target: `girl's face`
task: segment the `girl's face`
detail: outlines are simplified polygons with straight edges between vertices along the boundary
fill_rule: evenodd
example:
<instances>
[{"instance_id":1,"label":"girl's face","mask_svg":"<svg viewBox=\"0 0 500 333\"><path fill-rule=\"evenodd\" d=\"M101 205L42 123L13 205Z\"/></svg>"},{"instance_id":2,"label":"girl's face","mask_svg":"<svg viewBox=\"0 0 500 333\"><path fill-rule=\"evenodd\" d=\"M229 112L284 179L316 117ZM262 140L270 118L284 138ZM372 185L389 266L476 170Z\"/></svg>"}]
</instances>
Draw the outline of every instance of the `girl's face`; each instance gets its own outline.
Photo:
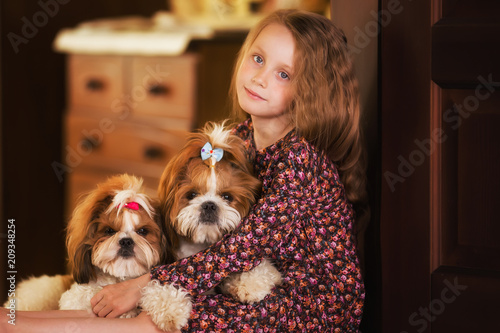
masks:
<instances>
[{"instance_id":1,"label":"girl's face","mask_svg":"<svg viewBox=\"0 0 500 333\"><path fill-rule=\"evenodd\" d=\"M286 109L291 103L293 94L291 80L293 73L293 64L295 49L295 43L292 34L285 26L273 23L265 27L260 33L245 55L236 75L236 89L239 103L242 109L253 117L270 118L284 118Z\"/></svg>"}]
</instances>

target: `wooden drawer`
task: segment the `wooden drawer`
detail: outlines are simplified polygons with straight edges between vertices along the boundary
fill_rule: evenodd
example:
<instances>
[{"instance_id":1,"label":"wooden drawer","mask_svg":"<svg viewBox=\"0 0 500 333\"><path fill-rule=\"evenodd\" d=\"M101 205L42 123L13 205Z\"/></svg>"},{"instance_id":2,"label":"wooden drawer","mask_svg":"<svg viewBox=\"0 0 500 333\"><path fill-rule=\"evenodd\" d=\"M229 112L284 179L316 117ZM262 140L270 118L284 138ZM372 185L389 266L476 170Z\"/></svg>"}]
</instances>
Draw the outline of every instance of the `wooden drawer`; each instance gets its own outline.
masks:
<instances>
[{"instance_id":1,"label":"wooden drawer","mask_svg":"<svg viewBox=\"0 0 500 333\"><path fill-rule=\"evenodd\" d=\"M193 54L186 54L176 57L134 57L132 64L132 72L131 95L133 102L133 110L138 114L152 115L163 117L193 119L194 115L196 94L195 82L197 57Z\"/></svg>"},{"instance_id":2,"label":"wooden drawer","mask_svg":"<svg viewBox=\"0 0 500 333\"><path fill-rule=\"evenodd\" d=\"M182 148L186 140L187 131L163 130L136 123L113 121L109 118L98 119L70 116L67 119L67 128L72 130L68 133L66 151L72 153L73 168L82 165L86 167L105 168L115 173L128 172L139 176L160 177L169 159Z\"/></svg>"},{"instance_id":3,"label":"wooden drawer","mask_svg":"<svg viewBox=\"0 0 500 333\"><path fill-rule=\"evenodd\" d=\"M116 56L70 55L68 61L69 99L70 105L96 108L102 110L109 111L119 98L123 95L125 78L124 71L124 58Z\"/></svg>"}]
</instances>

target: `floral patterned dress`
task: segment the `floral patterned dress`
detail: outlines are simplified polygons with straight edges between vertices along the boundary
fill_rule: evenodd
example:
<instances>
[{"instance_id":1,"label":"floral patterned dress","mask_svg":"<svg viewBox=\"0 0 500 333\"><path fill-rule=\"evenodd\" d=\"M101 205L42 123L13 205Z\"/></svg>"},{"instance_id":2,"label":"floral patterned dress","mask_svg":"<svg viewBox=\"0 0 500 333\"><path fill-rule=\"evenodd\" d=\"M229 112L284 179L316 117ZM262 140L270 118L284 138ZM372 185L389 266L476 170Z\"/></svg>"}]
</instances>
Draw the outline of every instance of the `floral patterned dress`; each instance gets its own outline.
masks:
<instances>
[{"instance_id":1,"label":"floral patterned dress","mask_svg":"<svg viewBox=\"0 0 500 333\"><path fill-rule=\"evenodd\" d=\"M272 146L255 152L252 122L248 120L235 128L235 133L244 139L259 178L263 183L262 196L236 230L202 252L169 265L153 267L151 277L163 283L172 283L188 291L193 297L193 309L190 320L182 331L191 332L358 332L364 301L364 287L359 267L353 233L354 216L352 207L346 200L343 186L340 182L335 164L293 130ZM264 257L270 258L283 277L283 283L273 289L271 293L260 302L249 305L240 303L226 295L200 295L234 272L248 271L259 264Z\"/></svg>"}]
</instances>

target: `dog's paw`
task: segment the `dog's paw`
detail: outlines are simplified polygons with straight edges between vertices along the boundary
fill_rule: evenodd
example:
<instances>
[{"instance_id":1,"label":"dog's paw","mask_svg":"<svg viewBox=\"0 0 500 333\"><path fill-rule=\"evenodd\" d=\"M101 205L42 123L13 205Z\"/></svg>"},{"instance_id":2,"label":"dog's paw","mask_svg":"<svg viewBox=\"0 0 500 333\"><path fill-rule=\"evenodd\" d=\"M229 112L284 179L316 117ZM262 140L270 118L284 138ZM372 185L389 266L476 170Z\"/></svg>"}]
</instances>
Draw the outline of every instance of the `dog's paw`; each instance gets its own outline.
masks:
<instances>
[{"instance_id":1,"label":"dog's paw","mask_svg":"<svg viewBox=\"0 0 500 333\"><path fill-rule=\"evenodd\" d=\"M75 282L70 289L65 292L61 297L59 301L59 310L83 310L92 311L91 304L91 300L94 295L103 288L100 286L89 284L79 284Z\"/></svg>"},{"instance_id":2,"label":"dog's paw","mask_svg":"<svg viewBox=\"0 0 500 333\"><path fill-rule=\"evenodd\" d=\"M280 284L282 280L281 274L279 272L268 260L264 260L261 264L250 271L238 274L231 275L220 285L223 293L232 295L236 299L243 303L251 304L263 300L271 291L273 287Z\"/></svg>"},{"instance_id":3,"label":"dog's paw","mask_svg":"<svg viewBox=\"0 0 500 333\"><path fill-rule=\"evenodd\" d=\"M121 315L120 318L133 318L138 316L141 311L137 308L132 310L131 310Z\"/></svg>"},{"instance_id":4,"label":"dog's paw","mask_svg":"<svg viewBox=\"0 0 500 333\"><path fill-rule=\"evenodd\" d=\"M153 280L143 289L140 304L141 308L146 311L158 328L164 331L172 331L177 330L186 325L191 313L192 307L191 300L188 293L170 284L162 285L156 280Z\"/></svg>"},{"instance_id":5,"label":"dog's paw","mask_svg":"<svg viewBox=\"0 0 500 333\"><path fill-rule=\"evenodd\" d=\"M261 301L270 293L273 286L259 281L260 277L248 272L245 273L235 274L225 280L221 287L223 293L231 295L235 299L243 303L250 304Z\"/></svg>"}]
</instances>

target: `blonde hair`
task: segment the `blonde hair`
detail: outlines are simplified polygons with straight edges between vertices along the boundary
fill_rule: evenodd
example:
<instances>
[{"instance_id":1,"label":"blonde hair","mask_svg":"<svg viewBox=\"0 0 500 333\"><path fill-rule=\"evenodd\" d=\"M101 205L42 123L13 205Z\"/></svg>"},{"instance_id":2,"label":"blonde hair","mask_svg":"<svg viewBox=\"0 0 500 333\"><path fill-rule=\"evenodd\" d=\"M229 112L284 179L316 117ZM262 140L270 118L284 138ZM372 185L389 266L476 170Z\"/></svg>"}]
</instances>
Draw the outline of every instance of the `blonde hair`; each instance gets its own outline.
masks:
<instances>
[{"instance_id":1,"label":"blonde hair","mask_svg":"<svg viewBox=\"0 0 500 333\"><path fill-rule=\"evenodd\" d=\"M357 214L358 230L360 229L359 223L367 214L367 197L366 188L365 157L360 128L360 114L358 92L358 84L348 50L345 35L329 19L317 14L295 10L279 10L272 13L261 21L249 33L238 56L230 90L232 102L233 116L239 120L249 117L239 105L235 84L237 72L244 58L260 32L268 25L277 23L286 27L292 33L295 43L294 67L292 79L294 98L287 112L299 135L318 148L323 150L336 164L349 201L353 204Z\"/></svg>"}]
</instances>

